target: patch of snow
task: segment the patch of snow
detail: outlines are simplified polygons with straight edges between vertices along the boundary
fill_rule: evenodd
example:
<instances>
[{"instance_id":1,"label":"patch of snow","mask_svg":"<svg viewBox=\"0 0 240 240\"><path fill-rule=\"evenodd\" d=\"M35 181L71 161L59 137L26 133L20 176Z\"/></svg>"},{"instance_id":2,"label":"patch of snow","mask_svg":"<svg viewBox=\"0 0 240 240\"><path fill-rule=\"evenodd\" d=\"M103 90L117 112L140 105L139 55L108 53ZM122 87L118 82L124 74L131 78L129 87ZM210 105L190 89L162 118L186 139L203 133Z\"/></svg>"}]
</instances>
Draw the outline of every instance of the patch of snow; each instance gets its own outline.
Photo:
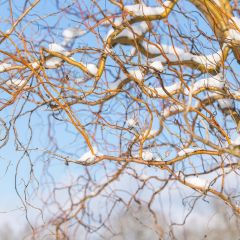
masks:
<instances>
[{"instance_id":1,"label":"patch of snow","mask_svg":"<svg viewBox=\"0 0 240 240\"><path fill-rule=\"evenodd\" d=\"M181 85L181 83L179 82L172 85L168 86L166 86L164 87L167 92L169 92L169 94L173 94L175 92L180 89ZM159 88L152 88L153 93L155 90L160 97L165 97L169 96L167 94L162 87L157 87Z\"/></svg>"},{"instance_id":2,"label":"patch of snow","mask_svg":"<svg viewBox=\"0 0 240 240\"><path fill-rule=\"evenodd\" d=\"M194 56L190 53L183 52L185 53L178 54L170 53L166 53L166 56L161 56L160 58L162 62L166 64L166 63L171 62L177 62L181 61L179 62L189 61L193 61Z\"/></svg>"},{"instance_id":3,"label":"patch of snow","mask_svg":"<svg viewBox=\"0 0 240 240\"><path fill-rule=\"evenodd\" d=\"M36 69L37 68L39 67L39 62L34 62L30 64L32 68Z\"/></svg>"},{"instance_id":4,"label":"patch of snow","mask_svg":"<svg viewBox=\"0 0 240 240\"><path fill-rule=\"evenodd\" d=\"M180 55L185 53L186 51L183 49L175 46L162 44L161 47L166 54L175 54Z\"/></svg>"},{"instance_id":5,"label":"patch of snow","mask_svg":"<svg viewBox=\"0 0 240 240\"><path fill-rule=\"evenodd\" d=\"M143 21L144 22L137 23L133 23L131 26L131 28L126 28L115 37L113 39L116 41L120 38L134 39L138 36L141 36L145 34L149 29L149 25L145 22ZM114 32L114 28L110 29L105 38L106 41L110 35Z\"/></svg>"},{"instance_id":6,"label":"patch of snow","mask_svg":"<svg viewBox=\"0 0 240 240\"><path fill-rule=\"evenodd\" d=\"M120 26L122 24L123 20L123 18L122 17L118 17L114 19L114 23L116 26Z\"/></svg>"},{"instance_id":7,"label":"patch of snow","mask_svg":"<svg viewBox=\"0 0 240 240\"><path fill-rule=\"evenodd\" d=\"M11 28L5 31L7 32L4 34L10 34L12 30Z\"/></svg>"},{"instance_id":8,"label":"patch of snow","mask_svg":"<svg viewBox=\"0 0 240 240\"><path fill-rule=\"evenodd\" d=\"M144 41L140 43L142 44L141 45L144 49L144 50L150 54L155 55L161 55L163 51L159 50L162 49L160 45L158 45L156 46L150 43Z\"/></svg>"},{"instance_id":9,"label":"patch of snow","mask_svg":"<svg viewBox=\"0 0 240 240\"><path fill-rule=\"evenodd\" d=\"M145 181L150 178L149 177L149 176L145 174L141 174L139 177L141 180Z\"/></svg>"},{"instance_id":10,"label":"patch of snow","mask_svg":"<svg viewBox=\"0 0 240 240\"><path fill-rule=\"evenodd\" d=\"M196 151L200 149L184 148L186 149L183 149L176 154L179 156L183 156L189 153L195 152Z\"/></svg>"},{"instance_id":11,"label":"patch of snow","mask_svg":"<svg viewBox=\"0 0 240 240\"><path fill-rule=\"evenodd\" d=\"M0 72L4 72L5 71L13 65L6 63L1 63L0 66Z\"/></svg>"},{"instance_id":12,"label":"patch of snow","mask_svg":"<svg viewBox=\"0 0 240 240\"><path fill-rule=\"evenodd\" d=\"M157 158L156 156L154 160L157 161L163 161L163 160L159 155Z\"/></svg>"},{"instance_id":13,"label":"patch of snow","mask_svg":"<svg viewBox=\"0 0 240 240\"><path fill-rule=\"evenodd\" d=\"M169 8L172 3L172 1L168 0L164 2L163 5L164 8Z\"/></svg>"},{"instance_id":14,"label":"patch of snow","mask_svg":"<svg viewBox=\"0 0 240 240\"><path fill-rule=\"evenodd\" d=\"M82 83L84 80L84 78L83 78L79 77L81 78L76 78L75 81L77 83Z\"/></svg>"},{"instance_id":15,"label":"patch of snow","mask_svg":"<svg viewBox=\"0 0 240 240\"><path fill-rule=\"evenodd\" d=\"M206 190L209 187L210 183L208 180L202 178L191 176L193 177L189 177L185 178L185 182L190 184L196 187L200 187Z\"/></svg>"},{"instance_id":16,"label":"patch of snow","mask_svg":"<svg viewBox=\"0 0 240 240\"><path fill-rule=\"evenodd\" d=\"M200 64L204 65L208 68L209 67L214 67L221 61L222 57L222 50L220 50L216 53L207 55L198 55L200 56L193 55L193 61L194 61Z\"/></svg>"},{"instance_id":17,"label":"patch of snow","mask_svg":"<svg viewBox=\"0 0 240 240\"><path fill-rule=\"evenodd\" d=\"M164 2L162 7L151 7L147 6L143 3L139 4L129 5L125 6L124 9L125 10L129 12L131 12L136 16L151 16L156 15L158 16L164 13L166 7L167 7L172 3L169 1L165 1L167 2Z\"/></svg>"},{"instance_id":18,"label":"patch of snow","mask_svg":"<svg viewBox=\"0 0 240 240\"><path fill-rule=\"evenodd\" d=\"M137 120L135 119L128 119L126 123L128 127L135 127L137 124Z\"/></svg>"},{"instance_id":19,"label":"patch of snow","mask_svg":"<svg viewBox=\"0 0 240 240\"><path fill-rule=\"evenodd\" d=\"M142 153L142 159L145 161L152 161L152 160L157 161L161 161L163 160L159 157L156 157L153 152L152 152L149 150L143 150ZM139 158L139 153L136 153L134 154L133 155L134 158Z\"/></svg>"},{"instance_id":20,"label":"patch of snow","mask_svg":"<svg viewBox=\"0 0 240 240\"><path fill-rule=\"evenodd\" d=\"M212 67L210 68L215 68L221 59L222 56L220 51L216 53L209 55L195 55L187 52L178 54L166 54L166 56L161 56L161 59L163 63L165 63L169 61L172 62L177 62L179 61L184 62L190 61L206 66L206 68Z\"/></svg>"},{"instance_id":21,"label":"patch of snow","mask_svg":"<svg viewBox=\"0 0 240 240\"><path fill-rule=\"evenodd\" d=\"M143 21L144 22L136 23L132 24L130 30L129 28L125 28L116 38L120 38L125 37L131 39L137 38L136 37L136 35L142 36L143 35L148 31L149 27L149 25L147 23Z\"/></svg>"},{"instance_id":22,"label":"patch of snow","mask_svg":"<svg viewBox=\"0 0 240 240\"><path fill-rule=\"evenodd\" d=\"M122 79L120 79L116 81L108 84L109 89L112 90L116 90L121 82L124 80Z\"/></svg>"},{"instance_id":23,"label":"patch of snow","mask_svg":"<svg viewBox=\"0 0 240 240\"><path fill-rule=\"evenodd\" d=\"M86 67L89 73L93 75L97 75L98 71L98 69L96 65L91 63L85 63L87 64L84 63L80 63L82 64Z\"/></svg>"},{"instance_id":24,"label":"patch of snow","mask_svg":"<svg viewBox=\"0 0 240 240\"><path fill-rule=\"evenodd\" d=\"M101 156L102 155L99 151L98 153L98 149L95 147L93 147L94 153L93 155L91 151L89 151L83 154L79 160L79 161L87 163L94 163L96 159L97 156Z\"/></svg>"},{"instance_id":25,"label":"patch of snow","mask_svg":"<svg viewBox=\"0 0 240 240\"><path fill-rule=\"evenodd\" d=\"M46 67L51 68L55 68L61 65L61 64L63 60L57 57L52 57L48 59L45 63Z\"/></svg>"},{"instance_id":26,"label":"patch of snow","mask_svg":"<svg viewBox=\"0 0 240 240\"><path fill-rule=\"evenodd\" d=\"M222 96L223 95L216 92L207 92L207 95L205 99L203 100L210 98L217 98Z\"/></svg>"},{"instance_id":27,"label":"patch of snow","mask_svg":"<svg viewBox=\"0 0 240 240\"><path fill-rule=\"evenodd\" d=\"M239 146L240 144L240 134L238 134L238 136L233 140L232 141L232 145Z\"/></svg>"},{"instance_id":28,"label":"patch of snow","mask_svg":"<svg viewBox=\"0 0 240 240\"><path fill-rule=\"evenodd\" d=\"M96 189L97 190L93 191L90 192L90 196L93 196L97 195L99 191Z\"/></svg>"},{"instance_id":29,"label":"patch of snow","mask_svg":"<svg viewBox=\"0 0 240 240\"><path fill-rule=\"evenodd\" d=\"M49 51L57 52L67 56L70 54L64 47L56 43L51 43L53 44L49 44ZM61 64L63 60L60 58L56 57L52 57L48 59L45 63L46 67L49 68L55 68L61 65Z\"/></svg>"},{"instance_id":30,"label":"patch of snow","mask_svg":"<svg viewBox=\"0 0 240 240\"><path fill-rule=\"evenodd\" d=\"M140 43L142 44L141 45L145 50L147 52L150 54L155 55L162 55L163 53L168 54L182 54L186 52L182 49L177 47L174 47L170 45L160 44L162 45L149 43L145 41L144 41Z\"/></svg>"},{"instance_id":31,"label":"patch of snow","mask_svg":"<svg viewBox=\"0 0 240 240\"><path fill-rule=\"evenodd\" d=\"M239 18L235 16L230 19L236 24L239 29L240 27L240 18Z\"/></svg>"},{"instance_id":32,"label":"patch of snow","mask_svg":"<svg viewBox=\"0 0 240 240\"><path fill-rule=\"evenodd\" d=\"M206 95L201 98L201 103L202 102L206 101L207 100L216 100L223 97L223 95L217 92L206 92ZM196 100L194 106L196 108L197 108L201 105L200 102L200 101Z\"/></svg>"},{"instance_id":33,"label":"patch of snow","mask_svg":"<svg viewBox=\"0 0 240 240\"><path fill-rule=\"evenodd\" d=\"M172 106L165 108L162 113L162 116L165 117L165 118L170 116L175 113L181 112L185 109L180 105L172 105Z\"/></svg>"},{"instance_id":34,"label":"patch of snow","mask_svg":"<svg viewBox=\"0 0 240 240\"><path fill-rule=\"evenodd\" d=\"M144 150L142 153L142 159L145 161L150 161L154 159L154 156L152 152L148 150Z\"/></svg>"},{"instance_id":35,"label":"patch of snow","mask_svg":"<svg viewBox=\"0 0 240 240\"><path fill-rule=\"evenodd\" d=\"M239 98L240 96L240 89L237 90L233 91L231 91L232 96L233 95L235 96L233 97Z\"/></svg>"},{"instance_id":36,"label":"patch of snow","mask_svg":"<svg viewBox=\"0 0 240 240\"><path fill-rule=\"evenodd\" d=\"M104 39L106 42L107 40L114 31L114 29L112 27L108 32Z\"/></svg>"},{"instance_id":37,"label":"patch of snow","mask_svg":"<svg viewBox=\"0 0 240 240\"><path fill-rule=\"evenodd\" d=\"M110 18L112 19L106 19L103 21L101 21L101 25L109 26L113 24L110 23L112 22L115 24L113 25L119 26L123 23L124 19L122 16L117 16L119 17L115 17L114 19Z\"/></svg>"},{"instance_id":38,"label":"patch of snow","mask_svg":"<svg viewBox=\"0 0 240 240\"><path fill-rule=\"evenodd\" d=\"M150 68L150 72L155 72L156 71L163 72L164 68L161 61L155 61L151 63L148 65L152 68Z\"/></svg>"},{"instance_id":39,"label":"patch of snow","mask_svg":"<svg viewBox=\"0 0 240 240\"><path fill-rule=\"evenodd\" d=\"M233 99L219 99L218 102L221 109L233 109L235 108L234 101Z\"/></svg>"},{"instance_id":40,"label":"patch of snow","mask_svg":"<svg viewBox=\"0 0 240 240\"><path fill-rule=\"evenodd\" d=\"M194 92L200 90L202 88L206 88L213 87L221 89L223 88L226 82L223 78L221 73L217 75L212 77L206 78L200 80L195 83L194 84L192 90Z\"/></svg>"},{"instance_id":41,"label":"patch of snow","mask_svg":"<svg viewBox=\"0 0 240 240\"><path fill-rule=\"evenodd\" d=\"M235 28L233 29L229 29L228 33L228 37L227 37L229 40L240 41L240 19L237 17L235 16L231 18L229 22L232 23L234 23L235 27L234 25Z\"/></svg>"},{"instance_id":42,"label":"patch of snow","mask_svg":"<svg viewBox=\"0 0 240 240\"><path fill-rule=\"evenodd\" d=\"M136 53L136 48L134 47L132 47L129 54L130 57L135 55Z\"/></svg>"},{"instance_id":43,"label":"patch of snow","mask_svg":"<svg viewBox=\"0 0 240 240\"><path fill-rule=\"evenodd\" d=\"M221 2L218 0L212 0L219 6L221 6Z\"/></svg>"},{"instance_id":44,"label":"patch of snow","mask_svg":"<svg viewBox=\"0 0 240 240\"><path fill-rule=\"evenodd\" d=\"M114 52L112 48L111 50L108 46L103 50L108 54L113 54Z\"/></svg>"},{"instance_id":45,"label":"patch of snow","mask_svg":"<svg viewBox=\"0 0 240 240\"><path fill-rule=\"evenodd\" d=\"M161 56L160 59L162 63L166 63L166 61L174 62L181 61L192 61L196 63L204 65L208 68L210 67L214 67L221 61L222 57L222 49L217 52L213 54L205 55L195 55L191 53L187 52L183 49L169 45L167 45L161 44L163 45L149 43L145 41L144 41L140 43L142 44L141 45L147 53L148 53L155 56ZM163 55L165 54L166 56Z\"/></svg>"},{"instance_id":46,"label":"patch of snow","mask_svg":"<svg viewBox=\"0 0 240 240\"><path fill-rule=\"evenodd\" d=\"M70 39L75 38L82 35L86 33L87 32L78 28L68 28L64 30L62 34L64 38L68 38Z\"/></svg>"},{"instance_id":47,"label":"patch of snow","mask_svg":"<svg viewBox=\"0 0 240 240\"><path fill-rule=\"evenodd\" d=\"M144 73L139 69L133 69L135 70L130 70L128 71L129 73L132 77L137 79L141 81L142 80L144 79ZM119 84L121 84L121 82L123 82L126 78L127 77L123 78L122 78L114 82L108 84L108 86L110 90L114 90L118 88Z\"/></svg>"},{"instance_id":48,"label":"patch of snow","mask_svg":"<svg viewBox=\"0 0 240 240\"><path fill-rule=\"evenodd\" d=\"M96 157L97 156L93 155L90 151L86 153L82 155L82 156L79 160L82 162L88 162L89 163L94 162L94 161Z\"/></svg>"},{"instance_id":49,"label":"patch of snow","mask_svg":"<svg viewBox=\"0 0 240 240\"><path fill-rule=\"evenodd\" d=\"M98 69L96 65L94 64L89 63L87 64L86 65L86 66L89 72L94 75L97 75L98 71Z\"/></svg>"},{"instance_id":50,"label":"patch of snow","mask_svg":"<svg viewBox=\"0 0 240 240\"><path fill-rule=\"evenodd\" d=\"M64 38L64 44L66 45L72 41L76 38L80 36L85 34L87 32L83 30L82 30L79 28L69 28L65 29L62 33L62 34Z\"/></svg>"},{"instance_id":51,"label":"patch of snow","mask_svg":"<svg viewBox=\"0 0 240 240\"><path fill-rule=\"evenodd\" d=\"M240 41L240 31L233 29L229 29L227 39L233 41Z\"/></svg>"},{"instance_id":52,"label":"patch of snow","mask_svg":"<svg viewBox=\"0 0 240 240\"><path fill-rule=\"evenodd\" d=\"M133 70L129 70L130 75L131 75L135 78L140 79L138 80L143 80L144 79L144 75L142 71L139 69L135 69Z\"/></svg>"},{"instance_id":53,"label":"patch of snow","mask_svg":"<svg viewBox=\"0 0 240 240\"><path fill-rule=\"evenodd\" d=\"M23 86L24 84L25 86L26 81L19 79L14 78L12 79L7 81L6 84L7 86L12 87L19 88Z\"/></svg>"},{"instance_id":54,"label":"patch of snow","mask_svg":"<svg viewBox=\"0 0 240 240\"><path fill-rule=\"evenodd\" d=\"M52 43L50 44L49 45L49 51L52 51L60 53L67 56L68 54L69 56L69 52L67 51L66 50L64 47L56 43Z\"/></svg>"},{"instance_id":55,"label":"patch of snow","mask_svg":"<svg viewBox=\"0 0 240 240\"><path fill-rule=\"evenodd\" d=\"M149 130L151 131L147 130L145 130L143 134L144 135L139 138L142 139L142 137L147 135L147 138L151 138L152 137L158 133L158 130L154 129Z\"/></svg>"}]
</instances>

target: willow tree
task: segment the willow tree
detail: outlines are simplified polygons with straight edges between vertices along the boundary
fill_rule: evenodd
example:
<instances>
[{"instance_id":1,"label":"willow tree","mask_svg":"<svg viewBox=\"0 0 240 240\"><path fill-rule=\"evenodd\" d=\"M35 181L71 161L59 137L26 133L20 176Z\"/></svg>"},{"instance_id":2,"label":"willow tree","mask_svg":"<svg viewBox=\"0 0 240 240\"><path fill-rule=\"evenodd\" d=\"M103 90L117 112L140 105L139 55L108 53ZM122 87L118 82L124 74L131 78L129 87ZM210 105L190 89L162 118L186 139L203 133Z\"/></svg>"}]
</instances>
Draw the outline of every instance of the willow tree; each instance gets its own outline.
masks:
<instances>
[{"instance_id":1,"label":"willow tree","mask_svg":"<svg viewBox=\"0 0 240 240\"><path fill-rule=\"evenodd\" d=\"M3 11L0 45L1 59L0 67L1 85L1 147L6 150L14 146L16 152L11 164L16 165L15 186L36 239L41 234L51 235L55 239L73 239L81 233L87 239L100 239L102 230L117 235L111 223L112 218L134 206L145 205L152 218L155 231L160 238L167 238L158 213L167 211L169 224L173 222L170 212L180 208L173 202L159 201L167 195L179 200L186 197L195 201L183 218L183 223L193 210L196 201L217 199L235 214L240 214L238 185L240 146L240 117L238 109L240 97L239 84L240 70L240 22L238 1L219 0L119 1L43 1L6 1L0 4ZM186 206L180 204L184 212ZM36 222L32 216L38 216Z\"/></svg>"}]
</instances>

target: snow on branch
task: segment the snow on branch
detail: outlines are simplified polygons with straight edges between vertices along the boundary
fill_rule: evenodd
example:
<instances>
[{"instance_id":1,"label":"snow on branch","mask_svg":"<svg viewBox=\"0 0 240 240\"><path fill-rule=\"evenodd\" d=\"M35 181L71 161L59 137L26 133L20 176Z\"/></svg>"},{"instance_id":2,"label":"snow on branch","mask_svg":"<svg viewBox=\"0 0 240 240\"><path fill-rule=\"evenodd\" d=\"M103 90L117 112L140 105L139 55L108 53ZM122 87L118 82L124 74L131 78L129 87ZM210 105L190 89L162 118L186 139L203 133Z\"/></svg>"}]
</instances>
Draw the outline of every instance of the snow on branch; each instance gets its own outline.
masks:
<instances>
[{"instance_id":1,"label":"snow on branch","mask_svg":"<svg viewBox=\"0 0 240 240\"><path fill-rule=\"evenodd\" d=\"M98 69L96 65L91 63L82 63L87 69L89 73L95 76L96 74L97 76L98 70Z\"/></svg>"},{"instance_id":2,"label":"snow on branch","mask_svg":"<svg viewBox=\"0 0 240 240\"><path fill-rule=\"evenodd\" d=\"M133 70L129 70L130 75L139 80L143 80L144 78L144 73L139 69L135 69Z\"/></svg>"},{"instance_id":3,"label":"snow on branch","mask_svg":"<svg viewBox=\"0 0 240 240\"><path fill-rule=\"evenodd\" d=\"M166 8L170 7L171 1L165 1L161 7L150 7L144 4L145 3L130 5L124 6L124 10L131 13L135 16L140 17L158 16L160 16L164 13Z\"/></svg>"},{"instance_id":4,"label":"snow on branch","mask_svg":"<svg viewBox=\"0 0 240 240\"><path fill-rule=\"evenodd\" d=\"M228 32L227 39L231 41L235 41L239 42L240 40L240 19L237 17L232 17L230 20L230 22L233 26L235 28L230 28Z\"/></svg>"},{"instance_id":5,"label":"snow on branch","mask_svg":"<svg viewBox=\"0 0 240 240\"><path fill-rule=\"evenodd\" d=\"M114 91L118 89L121 85L125 85L124 84L129 82L129 80L135 79L140 82L144 79L145 75L145 73L138 68L134 69L128 70L128 72L130 76L129 77L125 77L127 76L121 78L114 82L108 84L108 89Z\"/></svg>"},{"instance_id":6,"label":"snow on branch","mask_svg":"<svg viewBox=\"0 0 240 240\"><path fill-rule=\"evenodd\" d=\"M144 35L147 31L148 32L150 25L143 21L144 22L137 23L133 23L131 26L124 28L122 32L121 32L116 36L112 39L112 44L120 44L118 43L125 44L129 44L129 41L133 40L139 37ZM110 29L105 39L107 40L114 32L115 31L112 27L112 29Z\"/></svg>"},{"instance_id":7,"label":"snow on branch","mask_svg":"<svg viewBox=\"0 0 240 240\"><path fill-rule=\"evenodd\" d=\"M147 138L145 139L150 139L154 137L158 134L159 131L155 129L151 129L149 132L149 130L145 130L143 133L139 138L140 139Z\"/></svg>"},{"instance_id":8,"label":"snow on branch","mask_svg":"<svg viewBox=\"0 0 240 240\"><path fill-rule=\"evenodd\" d=\"M204 188L202 189L207 190L209 188L210 182L207 180L199 177L193 176L189 177L188 177L184 179L184 183L185 182L192 185L193 187Z\"/></svg>"},{"instance_id":9,"label":"snow on branch","mask_svg":"<svg viewBox=\"0 0 240 240\"><path fill-rule=\"evenodd\" d=\"M95 146L94 148L93 146L94 154L90 151L89 151L85 153L80 157L79 161L84 163L91 164L95 162L97 156L101 156L104 155L100 152L98 150Z\"/></svg>"},{"instance_id":10,"label":"snow on branch","mask_svg":"<svg viewBox=\"0 0 240 240\"><path fill-rule=\"evenodd\" d=\"M236 138L233 140L232 140L231 144L232 142L232 145L236 146L240 146L240 134L238 134Z\"/></svg>"},{"instance_id":11,"label":"snow on branch","mask_svg":"<svg viewBox=\"0 0 240 240\"><path fill-rule=\"evenodd\" d=\"M26 84L26 80L19 79L15 78L8 80L6 83L7 86L15 88L20 88Z\"/></svg>"},{"instance_id":12,"label":"snow on branch","mask_svg":"<svg viewBox=\"0 0 240 240\"><path fill-rule=\"evenodd\" d=\"M221 0L212 0L219 6L221 6Z\"/></svg>"},{"instance_id":13,"label":"snow on branch","mask_svg":"<svg viewBox=\"0 0 240 240\"><path fill-rule=\"evenodd\" d=\"M49 58L45 63L45 66L48 68L56 68L60 66L62 64L63 60L57 57L53 57Z\"/></svg>"},{"instance_id":14,"label":"snow on branch","mask_svg":"<svg viewBox=\"0 0 240 240\"><path fill-rule=\"evenodd\" d=\"M87 32L83 30L82 30L79 28L69 28L65 29L62 33L62 34L64 38L64 40L62 44L64 46L66 46L71 43L78 37L83 35Z\"/></svg>"},{"instance_id":15,"label":"snow on branch","mask_svg":"<svg viewBox=\"0 0 240 240\"><path fill-rule=\"evenodd\" d=\"M133 118L131 118L126 121L127 127L132 128L137 126L137 120Z\"/></svg>"},{"instance_id":16,"label":"snow on branch","mask_svg":"<svg viewBox=\"0 0 240 240\"><path fill-rule=\"evenodd\" d=\"M153 153L149 150L143 150L142 153L142 159L145 161L150 161L155 159L155 157ZM139 156L140 158L139 153L136 153L134 154L133 155L134 158L139 158Z\"/></svg>"},{"instance_id":17,"label":"snow on branch","mask_svg":"<svg viewBox=\"0 0 240 240\"><path fill-rule=\"evenodd\" d=\"M226 83L226 81L223 77L222 74L217 74L217 75L207 78L202 79L195 82L192 87L192 91L193 93L198 91L202 89L202 88L206 89L208 88L212 88L223 89Z\"/></svg>"},{"instance_id":18,"label":"snow on branch","mask_svg":"<svg viewBox=\"0 0 240 240\"><path fill-rule=\"evenodd\" d=\"M198 149L187 148L183 149L176 154L180 157L185 155L189 153L192 153L196 151L201 150L199 149Z\"/></svg>"},{"instance_id":19,"label":"snow on branch","mask_svg":"<svg viewBox=\"0 0 240 240\"><path fill-rule=\"evenodd\" d=\"M175 83L169 86L165 86L164 88L160 87L154 88L150 87L149 86L148 91L151 95L152 93L154 97L156 97L164 98L168 97L168 93L169 95L173 95L177 93L181 90L181 82L177 82L179 83Z\"/></svg>"},{"instance_id":20,"label":"snow on branch","mask_svg":"<svg viewBox=\"0 0 240 240\"><path fill-rule=\"evenodd\" d=\"M142 152L142 156L143 160L148 161L154 160L154 155L151 151L147 150L146 150Z\"/></svg>"},{"instance_id":21,"label":"snow on branch","mask_svg":"<svg viewBox=\"0 0 240 240\"><path fill-rule=\"evenodd\" d=\"M161 45L157 44L149 43L143 40L140 44L140 49L144 55L150 58L153 58L159 56L159 60L161 61L163 65L173 64L179 64L181 63L191 67L198 65L202 65L204 68L209 69L215 69L220 63L222 59L222 49L217 52L213 54L205 55L198 55L188 52L183 49L176 47L168 45L162 44Z\"/></svg>"},{"instance_id":22,"label":"snow on branch","mask_svg":"<svg viewBox=\"0 0 240 240\"><path fill-rule=\"evenodd\" d=\"M207 78L202 79L195 82L191 88L192 95L193 94L197 94L198 92L213 88L212 90L217 90L221 91L224 87L226 83L226 79L223 79L222 74L218 74L218 75ZM172 105L168 107L167 107L163 110L162 115L165 119L166 118L183 111L184 109L185 108L181 105L177 104L176 105ZM181 89L181 84L179 83L175 83L175 84L165 87L165 88L171 95L177 93L182 90ZM163 88L156 88L150 90L156 93L155 94L160 93L156 96L161 97L167 97L167 95L164 90ZM184 88L184 94L189 94L188 88Z\"/></svg>"},{"instance_id":23,"label":"snow on branch","mask_svg":"<svg viewBox=\"0 0 240 240\"><path fill-rule=\"evenodd\" d=\"M173 54L166 54L166 56L160 56L160 58L163 64L173 64L173 65L182 63L190 67L200 66L201 65L206 69L216 69L220 62L222 58L222 50L221 50L216 53L208 55L195 55L191 53L186 52L179 55Z\"/></svg>"},{"instance_id":24,"label":"snow on branch","mask_svg":"<svg viewBox=\"0 0 240 240\"><path fill-rule=\"evenodd\" d=\"M239 43L240 39L240 32L234 29L230 29L228 32L228 36L227 39L231 41L238 41Z\"/></svg>"},{"instance_id":25,"label":"snow on branch","mask_svg":"<svg viewBox=\"0 0 240 240\"><path fill-rule=\"evenodd\" d=\"M192 94L196 94L201 91L210 89L212 90L216 90L214 89L221 91L224 87L226 85L226 81L223 77L222 74L217 74L217 75L210 77L198 80L191 86L189 86L191 90ZM182 89L184 94L189 94L189 91L185 86L183 90L182 86L181 82L178 82L171 85L162 87L158 87L152 88L154 87L148 87L147 91L155 97L165 98L168 97L168 92L171 96L172 95L179 93Z\"/></svg>"},{"instance_id":26,"label":"snow on branch","mask_svg":"<svg viewBox=\"0 0 240 240\"><path fill-rule=\"evenodd\" d=\"M1 63L0 66L0 72L2 72L7 71L10 67L11 69L12 65L7 63Z\"/></svg>"},{"instance_id":27,"label":"snow on branch","mask_svg":"<svg viewBox=\"0 0 240 240\"><path fill-rule=\"evenodd\" d=\"M191 60L195 62L206 66L206 68L214 68L218 65L222 58L222 50L220 50L216 53L207 55L195 55L191 54Z\"/></svg>"},{"instance_id":28,"label":"snow on branch","mask_svg":"<svg viewBox=\"0 0 240 240\"><path fill-rule=\"evenodd\" d=\"M172 105L168 107L164 108L164 109L161 114L164 118L170 117L171 115L176 114L183 111L184 109L185 108L181 105L177 104L176 105Z\"/></svg>"},{"instance_id":29,"label":"snow on branch","mask_svg":"<svg viewBox=\"0 0 240 240\"><path fill-rule=\"evenodd\" d=\"M59 53L70 58L62 60L62 58L54 56L48 56L46 62L45 61L45 66L48 68L57 68L63 64L64 60L75 66L77 66L86 73L91 75L96 76L98 72L99 69L98 68L95 64L91 63L85 63L76 61L73 57L70 57L71 53L68 51L62 46L58 44L54 43L53 44L49 44L49 47L50 55L52 51L53 52ZM36 65L38 64L36 63L35 63Z\"/></svg>"},{"instance_id":30,"label":"snow on branch","mask_svg":"<svg viewBox=\"0 0 240 240\"><path fill-rule=\"evenodd\" d=\"M33 69L37 69L40 65L41 64L37 61L30 63L30 65Z\"/></svg>"},{"instance_id":31,"label":"snow on branch","mask_svg":"<svg viewBox=\"0 0 240 240\"><path fill-rule=\"evenodd\" d=\"M53 43L49 44L49 51L57 52L67 56L70 54L62 45L56 43Z\"/></svg>"},{"instance_id":32,"label":"snow on branch","mask_svg":"<svg viewBox=\"0 0 240 240\"><path fill-rule=\"evenodd\" d=\"M235 109L234 99L233 101L233 99L229 99L223 98L225 99L221 99L217 100L217 101L219 105L222 110L229 109Z\"/></svg>"},{"instance_id":33,"label":"snow on branch","mask_svg":"<svg viewBox=\"0 0 240 240\"><path fill-rule=\"evenodd\" d=\"M177 55L185 53L185 51L183 49L164 44L155 44L144 41L143 40L140 44L140 46L143 50L143 53L148 56L151 57L156 57L165 54L177 54Z\"/></svg>"},{"instance_id":34,"label":"snow on branch","mask_svg":"<svg viewBox=\"0 0 240 240\"><path fill-rule=\"evenodd\" d=\"M60 66L62 64L63 60L61 58L55 57L51 57L46 60L45 64L47 68L56 68ZM66 56L69 56L70 54L70 52L69 52L62 46L56 43L53 43L49 44L49 48L48 46L49 51L56 52L62 54Z\"/></svg>"},{"instance_id":35,"label":"snow on branch","mask_svg":"<svg viewBox=\"0 0 240 240\"><path fill-rule=\"evenodd\" d=\"M150 72L154 73L155 71L159 72L163 72L164 70L164 68L160 59L156 58L153 60L155 61L151 61L150 65L149 63L150 70L149 68Z\"/></svg>"}]
</instances>

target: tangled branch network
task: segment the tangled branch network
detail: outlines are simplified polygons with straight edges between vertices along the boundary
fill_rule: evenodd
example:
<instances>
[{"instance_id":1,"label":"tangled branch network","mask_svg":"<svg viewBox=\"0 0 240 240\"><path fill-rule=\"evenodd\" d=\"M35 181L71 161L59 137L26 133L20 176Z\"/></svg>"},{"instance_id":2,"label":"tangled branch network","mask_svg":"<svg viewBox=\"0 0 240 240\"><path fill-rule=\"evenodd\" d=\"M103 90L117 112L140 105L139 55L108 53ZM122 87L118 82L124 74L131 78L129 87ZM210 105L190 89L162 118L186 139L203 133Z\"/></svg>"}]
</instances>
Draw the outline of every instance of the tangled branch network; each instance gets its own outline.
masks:
<instances>
[{"instance_id":1,"label":"tangled branch network","mask_svg":"<svg viewBox=\"0 0 240 240\"><path fill-rule=\"evenodd\" d=\"M157 213L171 207L172 203L160 203L163 196L173 196L182 200L186 196L195 199L219 199L236 215L240 214L239 196L240 118L239 104L240 96L240 20L238 1L219 0L117 1L43 1L3 2L1 8L6 9L1 20L0 43L1 133L1 150L13 148L17 157L10 159L15 167L15 186L34 236L41 234L51 235L56 239L71 239L82 231L88 240L105 233L115 235L111 221L122 209L126 210L134 205L146 205L153 221L155 232L162 239L167 239ZM195 206L191 204L191 209L182 220L186 219ZM176 197L176 188L181 194Z\"/></svg>"}]
</instances>

